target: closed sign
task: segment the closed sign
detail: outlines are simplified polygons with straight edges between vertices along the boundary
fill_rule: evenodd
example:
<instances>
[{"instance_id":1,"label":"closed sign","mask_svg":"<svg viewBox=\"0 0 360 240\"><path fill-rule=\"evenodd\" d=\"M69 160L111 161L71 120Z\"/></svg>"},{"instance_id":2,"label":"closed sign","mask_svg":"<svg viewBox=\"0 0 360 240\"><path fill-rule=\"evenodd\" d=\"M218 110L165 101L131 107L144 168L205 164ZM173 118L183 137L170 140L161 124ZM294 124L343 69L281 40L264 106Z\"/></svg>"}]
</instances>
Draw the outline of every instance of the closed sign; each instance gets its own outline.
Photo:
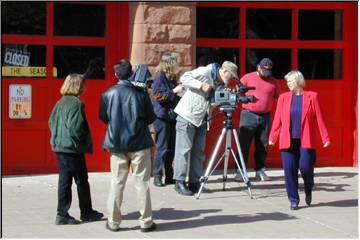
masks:
<instances>
[{"instance_id":1,"label":"closed sign","mask_svg":"<svg viewBox=\"0 0 360 240\"><path fill-rule=\"evenodd\" d=\"M31 85L27 84L13 84L9 85L9 118L12 119L30 119L31 117L32 103L32 90Z\"/></svg>"}]
</instances>

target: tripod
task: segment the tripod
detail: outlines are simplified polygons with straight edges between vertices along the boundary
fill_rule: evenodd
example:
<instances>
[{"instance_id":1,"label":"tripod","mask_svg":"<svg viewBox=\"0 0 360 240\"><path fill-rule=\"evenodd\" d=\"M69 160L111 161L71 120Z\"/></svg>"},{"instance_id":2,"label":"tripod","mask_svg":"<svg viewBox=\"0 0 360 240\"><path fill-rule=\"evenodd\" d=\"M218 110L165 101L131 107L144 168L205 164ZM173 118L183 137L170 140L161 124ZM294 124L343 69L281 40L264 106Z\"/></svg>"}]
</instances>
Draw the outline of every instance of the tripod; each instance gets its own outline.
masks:
<instances>
[{"instance_id":1,"label":"tripod","mask_svg":"<svg viewBox=\"0 0 360 240\"><path fill-rule=\"evenodd\" d=\"M208 178L214 171L221 161L224 160L223 183L223 189L225 192L225 184L227 180L227 172L229 156L230 152L234 158L238 169L241 176L243 180L247 187L250 198L252 198L252 193L250 188L251 184L247 175L247 172L243 157L241 150L240 143L237 134L236 129L233 128L233 113L236 108L229 106L224 106L219 109L224 113L226 117L226 121L222 130L221 134L218 139L213 153L212 154L204 175L200 179L201 185L197 194L195 198L199 199L201 193L206 182L207 182ZM225 136L226 133L226 144L224 152L216 164L214 168L212 168L214 164L215 160L220 148L222 142ZM236 156L231 146L231 134L232 132L236 143L238 152L240 158L241 168Z\"/></svg>"}]
</instances>

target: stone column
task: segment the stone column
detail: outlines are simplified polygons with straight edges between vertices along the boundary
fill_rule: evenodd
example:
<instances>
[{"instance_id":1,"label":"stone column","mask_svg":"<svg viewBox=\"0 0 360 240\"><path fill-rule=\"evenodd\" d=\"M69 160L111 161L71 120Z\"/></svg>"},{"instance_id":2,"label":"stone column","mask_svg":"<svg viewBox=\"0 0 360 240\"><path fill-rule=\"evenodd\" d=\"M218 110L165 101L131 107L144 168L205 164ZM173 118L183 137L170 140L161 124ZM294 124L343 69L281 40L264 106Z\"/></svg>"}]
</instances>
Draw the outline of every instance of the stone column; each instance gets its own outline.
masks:
<instances>
[{"instance_id":1,"label":"stone column","mask_svg":"<svg viewBox=\"0 0 360 240\"><path fill-rule=\"evenodd\" d=\"M173 52L177 53L179 66L178 71L178 75L195 67L196 63L195 57L196 32L195 31L195 2L129 2L129 20L130 24L129 29L129 45L130 61L134 64L148 64L151 72L153 73L160 60L161 55L166 52Z\"/></svg>"}]
</instances>

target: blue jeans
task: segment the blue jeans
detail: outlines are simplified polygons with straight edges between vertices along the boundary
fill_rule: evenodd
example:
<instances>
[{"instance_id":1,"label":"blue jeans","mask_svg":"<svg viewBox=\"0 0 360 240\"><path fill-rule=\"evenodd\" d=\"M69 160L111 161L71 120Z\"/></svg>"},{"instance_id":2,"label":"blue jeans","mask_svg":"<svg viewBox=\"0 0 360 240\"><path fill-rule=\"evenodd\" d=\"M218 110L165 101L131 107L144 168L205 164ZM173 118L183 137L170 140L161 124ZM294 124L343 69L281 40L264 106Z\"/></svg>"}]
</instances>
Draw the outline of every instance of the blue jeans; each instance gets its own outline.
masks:
<instances>
[{"instance_id":1,"label":"blue jeans","mask_svg":"<svg viewBox=\"0 0 360 240\"><path fill-rule=\"evenodd\" d=\"M254 151L255 169L256 171L261 169L265 167L265 161L267 157L268 136L269 132L270 124L270 113L261 114L257 114L249 111L244 108L241 112L240 121L240 125L239 140L245 164L247 164L249 156L249 151L253 138L255 141L255 151Z\"/></svg>"},{"instance_id":2,"label":"blue jeans","mask_svg":"<svg viewBox=\"0 0 360 240\"><path fill-rule=\"evenodd\" d=\"M153 172L155 176L162 177L162 168L164 164L166 179L172 179L173 175L173 169L172 165L174 156L175 148L175 127L176 121L166 121L162 119L157 118L154 123L156 134L156 156L154 162L154 167Z\"/></svg>"},{"instance_id":3,"label":"blue jeans","mask_svg":"<svg viewBox=\"0 0 360 240\"><path fill-rule=\"evenodd\" d=\"M285 184L289 201L294 204L298 205L300 201L298 191L298 173L299 168L304 182L304 186L306 195L311 194L314 183L314 164L316 160L316 153L315 149L308 149L302 148L299 139L292 139L290 148L285 150L281 150L281 153L284 171Z\"/></svg>"}]
</instances>

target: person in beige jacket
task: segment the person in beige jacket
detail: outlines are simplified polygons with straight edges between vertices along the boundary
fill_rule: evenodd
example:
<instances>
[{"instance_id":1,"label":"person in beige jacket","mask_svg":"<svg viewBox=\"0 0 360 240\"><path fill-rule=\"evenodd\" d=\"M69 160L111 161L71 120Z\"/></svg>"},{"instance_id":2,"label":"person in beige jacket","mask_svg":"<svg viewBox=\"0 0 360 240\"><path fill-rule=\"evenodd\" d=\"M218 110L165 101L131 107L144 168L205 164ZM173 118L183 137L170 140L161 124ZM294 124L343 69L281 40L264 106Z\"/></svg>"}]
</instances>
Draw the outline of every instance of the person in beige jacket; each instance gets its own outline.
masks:
<instances>
[{"instance_id":1,"label":"person in beige jacket","mask_svg":"<svg viewBox=\"0 0 360 240\"><path fill-rule=\"evenodd\" d=\"M185 93L177 105L175 111L178 115L176 119L176 138L174 163L174 171L175 189L179 194L186 195L192 195L198 191L200 186L199 178L201 177L203 168L202 164L205 156L204 151L207 127L204 123L210 108L210 103L209 99L212 92L219 85L226 85L234 78L238 79L238 68L233 62L225 61L221 67L218 63L213 63L203 67L199 67L191 71L186 72L180 77L180 81L186 90ZM191 166L189 176L189 185L185 184L189 154L191 157Z\"/></svg>"}]
</instances>

